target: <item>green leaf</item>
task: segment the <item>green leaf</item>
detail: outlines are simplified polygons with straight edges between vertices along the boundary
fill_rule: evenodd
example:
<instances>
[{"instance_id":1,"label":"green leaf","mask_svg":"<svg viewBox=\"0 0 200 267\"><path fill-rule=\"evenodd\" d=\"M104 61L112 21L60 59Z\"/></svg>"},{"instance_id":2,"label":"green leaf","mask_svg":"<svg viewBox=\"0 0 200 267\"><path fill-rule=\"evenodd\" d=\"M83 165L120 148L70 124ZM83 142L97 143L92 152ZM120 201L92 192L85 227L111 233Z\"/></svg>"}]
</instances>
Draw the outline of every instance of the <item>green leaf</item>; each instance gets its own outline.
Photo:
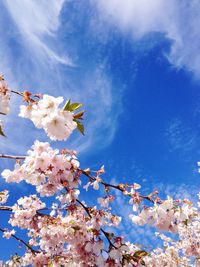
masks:
<instances>
[{"instance_id":1,"label":"green leaf","mask_svg":"<svg viewBox=\"0 0 200 267\"><path fill-rule=\"evenodd\" d=\"M0 135L4 136L5 138L6 136L3 131L2 126L1 124L0 127Z\"/></svg>"},{"instance_id":2,"label":"green leaf","mask_svg":"<svg viewBox=\"0 0 200 267\"><path fill-rule=\"evenodd\" d=\"M74 111L80 108L81 106L82 108L82 104L80 103L72 103L71 105L70 103L69 110L70 111Z\"/></svg>"},{"instance_id":3,"label":"green leaf","mask_svg":"<svg viewBox=\"0 0 200 267\"><path fill-rule=\"evenodd\" d=\"M74 111L80 108L81 106L82 108L82 104L80 103L74 102L76 103L71 103L71 100L68 100L65 104L63 108L63 110L72 112L73 111Z\"/></svg>"},{"instance_id":4,"label":"green leaf","mask_svg":"<svg viewBox=\"0 0 200 267\"><path fill-rule=\"evenodd\" d=\"M77 128L79 132L83 135L84 135L84 125L80 122L78 120L74 119L74 120L77 124Z\"/></svg>"},{"instance_id":5,"label":"green leaf","mask_svg":"<svg viewBox=\"0 0 200 267\"><path fill-rule=\"evenodd\" d=\"M65 104L63 108L63 110L68 111L69 111L69 109L71 102L69 99Z\"/></svg>"}]
</instances>

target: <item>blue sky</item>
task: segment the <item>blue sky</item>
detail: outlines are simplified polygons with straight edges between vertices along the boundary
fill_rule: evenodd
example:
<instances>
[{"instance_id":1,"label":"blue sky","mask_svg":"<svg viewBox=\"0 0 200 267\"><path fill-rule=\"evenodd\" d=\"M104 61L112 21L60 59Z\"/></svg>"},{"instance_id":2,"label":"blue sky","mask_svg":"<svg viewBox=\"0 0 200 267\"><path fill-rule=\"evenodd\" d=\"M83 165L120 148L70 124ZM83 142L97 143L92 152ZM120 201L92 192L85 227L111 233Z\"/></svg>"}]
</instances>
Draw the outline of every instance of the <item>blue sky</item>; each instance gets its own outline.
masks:
<instances>
[{"instance_id":1,"label":"blue sky","mask_svg":"<svg viewBox=\"0 0 200 267\"><path fill-rule=\"evenodd\" d=\"M62 95L67 99L83 102L86 110L85 123L85 137L75 133L67 143L51 143L53 147L71 147L80 152L80 159L83 167L91 166L93 169L105 165L107 181L124 182L138 182L143 184L145 193L156 187L164 194L182 195L194 197L198 190L199 178L196 162L200 159L200 100L200 36L198 11L200 7L200 2L195 0L186 1L142 0L138 1L102 0L84 1L44 0L40 1L32 0L1 0L0 5L0 30L1 34L0 47L0 68L12 89L46 93L56 96ZM4 127L9 137L5 140L1 139L0 148L3 153L23 154L31 146L35 139L46 140L45 134L40 130L34 129L32 123L17 117L20 99L13 97L11 114L4 119ZM23 185L13 185L10 190L15 193L11 200L30 193L32 189ZM5 159L1 164L1 169L11 166ZM128 209L120 197L119 204ZM1 181L2 189L7 186ZM4 257L9 253L6 248ZM6 242L1 240L0 245Z\"/></svg>"}]
</instances>

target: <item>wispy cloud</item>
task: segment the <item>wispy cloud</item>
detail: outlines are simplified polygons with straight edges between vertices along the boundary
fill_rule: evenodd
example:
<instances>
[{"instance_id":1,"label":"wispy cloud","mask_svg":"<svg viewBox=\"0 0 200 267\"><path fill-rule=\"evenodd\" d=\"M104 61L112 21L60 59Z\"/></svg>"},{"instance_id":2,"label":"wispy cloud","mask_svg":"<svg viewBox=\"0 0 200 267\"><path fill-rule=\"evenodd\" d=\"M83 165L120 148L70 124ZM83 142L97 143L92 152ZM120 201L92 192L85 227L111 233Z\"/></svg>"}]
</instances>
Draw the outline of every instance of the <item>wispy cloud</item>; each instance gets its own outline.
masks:
<instances>
[{"instance_id":1,"label":"wispy cloud","mask_svg":"<svg viewBox=\"0 0 200 267\"><path fill-rule=\"evenodd\" d=\"M28 48L30 53L34 53L36 57L37 56L42 57L46 56L50 59L56 62L68 65L72 65L71 59L67 55L63 56L58 55L56 48L59 47L55 43L56 32L60 24L59 17L61 11L65 0L61 0L55 1L52 0L48 1L41 1L39 2L31 0L29 1L23 0L19 0L9 1L5 0L4 3L14 22L21 35L21 43L26 50Z\"/></svg>"},{"instance_id":2,"label":"wispy cloud","mask_svg":"<svg viewBox=\"0 0 200 267\"><path fill-rule=\"evenodd\" d=\"M185 126L181 120L177 118L173 119L172 119L167 127L165 135L165 137L169 146L170 152L180 150L183 154L186 152L190 151L196 147L198 139L197 137L197 133L193 130L192 130Z\"/></svg>"},{"instance_id":3,"label":"wispy cloud","mask_svg":"<svg viewBox=\"0 0 200 267\"><path fill-rule=\"evenodd\" d=\"M182 183L178 185L166 183L160 183L156 185L157 187L164 197L169 196L170 196L175 199L188 199L192 201L193 203L197 203L198 199L197 194L199 191L199 187L195 185L190 185Z\"/></svg>"},{"instance_id":4,"label":"wispy cloud","mask_svg":"<svg viewBox=\"0 0 200 267\"><path fill-rule=\"evenodd\" d=\"M200 76L200 49L199 45L200 37L200 31L198 26L200 23L200 19L198 11L200 8L200 2L197 0L186 1L188 0L179 1L181 0L170 1L160 0L127 0L123 1L119 0L104 0L100 1L96 0L96 4L105 20L110 24L115 25L124 33L130 35L135 39L139 39L148 34L154 32L159 32L164 34L171 42L171 47L170 52L166 55L169 61L177 67L186 69L193 72L199 79Z\"/></svg>"},{"instance_id":5,"label":"wispy cloud","mask_svg":"<svg viewBox=\"0 0 200 267\"><path fill-rule=\"evenodd\" d=\"M84 13L85 8L82 5L81 10L75 5L72 15L68 8L70 2L62 0L54 1L29 1L23 0L5 1L1 3L1 18L2 30L7 26L7 31L0 30L4 36L0 42L0 53L3 59L0 63L1 72L4 73L11 87L15 89L24 90L30 89L31 91L51 94L55 96L63 95L65 98L83 102L86 110L86 118L85 122L86 134L84 138L77 135L67 144L79 151L88 150L92 151L95 145L97 149L106 146L112 141L117 123L117 118L120 112L120 102L121 92L113 89L113 85L111 77L107 74L106 67L106 59L101 56L101 49L100 45L94 46L94 29L91 21L93 18ZM17 128L15 124L17 117L17 105L21 101L17 101L15 97L13 107L13 112L6 127L14 130L10 134L9 139L10 147L17 151L20 143L25 143L24 151L28 145L31 145L36 137L44 141L45 137L40 130L34 130L31 123L24 122L21 118ZM77 21L81 18L88 21L88 25L81 25L77 26ZM83 46L88 51L87 55L83 53ZM3 140L1 146L3 150L6 145ZM81 34L86 34L82 37L84 40L84 45L81 41ZM27 133L25 139L21 133ZM112 111L115 104L115 112ZM73 22L73 18L77 18ZM94 54L89 57L92 52ZM101 146L97 145L101 142Z\"/></svg>"}]
</instances>

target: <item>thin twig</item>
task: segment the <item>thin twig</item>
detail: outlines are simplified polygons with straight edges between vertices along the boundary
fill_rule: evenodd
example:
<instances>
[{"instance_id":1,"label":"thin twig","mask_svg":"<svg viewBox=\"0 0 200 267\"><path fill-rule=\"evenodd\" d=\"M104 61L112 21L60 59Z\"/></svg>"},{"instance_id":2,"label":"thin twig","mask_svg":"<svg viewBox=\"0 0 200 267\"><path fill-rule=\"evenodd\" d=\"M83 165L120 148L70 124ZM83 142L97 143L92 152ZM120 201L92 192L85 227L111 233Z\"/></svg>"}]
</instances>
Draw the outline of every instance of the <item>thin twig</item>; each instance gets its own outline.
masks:
<instances>
[{"instance_id":1,"label":"thin twig","mask_svg":"<svg viewBox=\"0 0 200 267\"><path fill-rule=\"evenodd\" d=\"M111 187L121 191L122 192L125 190L123 189L118 185L115 185L111 184L101 181L100 182L100 183L107 187ZM92 181L95 181L96 179L96 178L92 176L87 172L81 169L79 169L80 171Z\"/></svg>"},{"instance_id":2,"label":"thin twig","mask_svg":"<svg viewBox=\"0 0 200 267\"><path fill-rule=\"evenodd\" d=\"M14 91L16 90L11 90L10 92L18 95L23 96L23 93L22 92Z\"/></svg>"},{"instance_id":3,"label":"thin twig","mask_svg":"<svg viewBox=\"0 0 200 267\"><path fill-rule=\"evenodd\" d=\"M107 183L103 181L98 182L106 187L109 187L119 190L119 191L123 192L126 190L124 189L121 187L119 186L121 185L115 185ZM79 169L82 173L83 174L88 177L91 182L92 180L92 182L96 180L96 178L92 176L87 172L81 169ZM140 198L145 199L153 203L154 205L154 201L148 196L144 196L140 195Z\"/></svg>"},{"instance_id":4,"label":"thin twig","mask_svg":"<svg viewBox=\"0 0 200 267\"><path fill-rule=\"evenodd\" d=\"M0 154L0 158L5 158L18 160L19 159L24 159L27 157L25 156L18 156L12 155Z\"/></svg>"},{"instance_id":5,"label":"thin twig","mask_svg":"<svg viewBox=\"0 0 200 267\"><path fill-rule=\"evenodd\" d=\"M102 228L99 229L102 231L110 245L111 246L115 248L116 250L117 248L111 241L109 237L110 234L102 229Z\"/></svg>"},{"instance_id":6,"label":"thin twig","mask_svg":"<svg viewBox=\"0 0 200 267\"><path fill-rule=\"evenodd\" d=\"M38 209L37 212L44 211L61 210L63 210L63 211L67 209L65 208L59 208L45 207L47 208ZM9 206L0 206L0 211L13 211L13 208Z\"/></svg>"},{"instance_id":7,"label":"thin twig","mask_svg":"<svg viewBox=\"0 0 200 267\"><path fill-rule=\"evenodd\" d=\"M8 206L0 206L0 210L7 211L12 211L13 210L12 207Z\"/></svg>"},{"instance_id":8,"label":"thin twig","mask_svg":"<svg viewBox=\"0 0 200 267\"><path fill-rule=\"evenodd\" d=\"M88 207L85 206L80 200L76 199L76 200L84 209L90 218L92 218L92 216L89 211Z\"/></svg>"},{"instance_id":9,"label":"thin twig","mask_svg":"<svg viewBox=\"0 0 200 267\"><path fill-rule=\"evenodd\" d=\"M109 233L105 231L101 228L100 229L105 236L107 240L108 241L110 246L114 247L116 250L116 247L112 242L109 237ZM76 200L83 208L86 212L91 219L92 217L92 216L89 210L89 208L84 205L80 200L76 199Z\"/></svg>"},{"instance_id":10,"label":"thin twig","mask_svg":"<svg viewBox=\"0 0 200 267\"><path fill-rule=\"evenodd\" d=\"M40 252L34 249L27 243L23 240L14 234L11 234L11 236L19 242L23 244L30 250L31 250L31 252L35 254ZM5 230L1 228L0 227L0 231L4 233L5 232L8 230Z\"/></svg>"}]
</instances>

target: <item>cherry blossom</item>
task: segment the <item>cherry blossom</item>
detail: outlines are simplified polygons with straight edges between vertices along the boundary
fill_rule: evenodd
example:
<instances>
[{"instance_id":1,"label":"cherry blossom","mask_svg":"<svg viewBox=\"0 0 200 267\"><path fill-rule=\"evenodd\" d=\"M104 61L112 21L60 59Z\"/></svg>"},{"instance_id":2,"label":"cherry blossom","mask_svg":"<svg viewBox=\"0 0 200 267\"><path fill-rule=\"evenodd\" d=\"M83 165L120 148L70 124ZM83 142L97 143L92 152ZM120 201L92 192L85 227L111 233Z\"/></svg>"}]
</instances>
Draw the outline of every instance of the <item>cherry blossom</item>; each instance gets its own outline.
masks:
<instances>
[{"instance_id":1,"label":"cherry blossom","mask_svg":"<svg viewBox=\"0 0 200 267\"><path fill-rule=\"evenodd\" d=\"M31 185L35 193L28 196L21 196L16 203L8 204L9 190L0 191L0 212L8 211L10 215L7 228L0 227L3 239L13 238L27 249L20 256L16 255L12 256L5 262L1 261L0 266L34 266L38 267L49 266L93 267L97 266L104 267L140 267L144 266L151 267L163 266L174 267L200 267L200 192L197 196L197 203L193 203L187 199L174 199L169 196L165 199L161 199L157 191L150 192L147 196L142 194L143 189L138 183L126 184L112 184L104 176L105 170L103 165L99 170L82 169L76 152L65 148L60 150L52 148L49 143L36 140L25 156L19 156L0 154L0 158L15 159L14 167L3 171L1 175L7 183L16 183L25 182ZM59 108L63 101L63 97L55 97L47 95L34 95L26 91L22 93L10 90L1 76L0 83L0 113L5 114L9 112L10 93L17 93L28 105L21 105L19 116L30 119L34 124L36 128L43 128L50 140L66 140L76 127L83 133L83 127L80 123L84 112L72 113L82 105L68 101L63 108ZM116 200L119 196L132 206L132 211L129 216L130 222L140 226L149 225L156 231L155 235L162 240L163 246L143 249L142 244L135 244L134 240L128 241L118 233L122 218L115 213ZM84 198L89 188L102 195L96 201L91 198L92 205L88 206ZM21 231L27 231L26 240L21 239L17 234Z\"/></svg>"},{"instance_id":2,"label":"cherry blossom","mask_svg":"<svg viewBox=\"0 0 200 267\"><path fill-rule=\"evenodd\" d=\"M27 106L23 105L20 106L20 111L19 116L30 119L34 124L36 128L43 128L51 140L66 140L76 128L78 124L74 120L73 113L62 109L58 106L64 101L63 97L58 97L56 98L52 96L47 95L43 95L42 99L38 101L34 102L30 102Z\"/></svg>"},{"instance_id":3,"label":"cherry blossom","mask_svg":"<svg viewBox=\"0 0 200 267\"><path fill-rule=\"evenodd\" d=\"M4 230L3 237L7 239L11 238L11 236L15 234L15 230L14 229L10 231L6 230L5 232Z\"/></svg>"},{"instance_id":4,"label":"cherry blossom","mask_svg":"<svg viewBox=\"0 0 200 267\"><path fill-rule=\"evenodd\" d=\"M9 105L10 103L10 91L7 84L2 76L0 76L0 114L4 114L5 115L9 113L10 109Z\"/></svg>"},{"instance_id":5,"label":"cherry blossom","mask_svg":"<svg viewBox=\"0 0 200 267\"><path fill-rule=\"evenodd\" d=\"M29 183L35 186L37 191L43 196L49 196L53 195L57 192L63 188L63 185L67 186L70 188L77 187L79 183L79 178L77 168L79 165L77 160L70 154L59 154L59 150L53 150L48 143L44 142L35 141L34 145L32 146L32 150L27 151L28 155L24 160L24 164L17 162L13 171L7 169L2 172L2 177L8 182L16 182L18 183L24 180Z\"/></svg>"},{"instance_id":6,"label":"cherry blossom","mask_svg":"<svg viewBox=\"0 0 200 267\"><path fill-rule=\"evenodd\" d=\"M9 191L7 190L3 190L5 191L0 192L0 205L5 204L6 203L9 196Z\"/></svg>"}]
</instances>

